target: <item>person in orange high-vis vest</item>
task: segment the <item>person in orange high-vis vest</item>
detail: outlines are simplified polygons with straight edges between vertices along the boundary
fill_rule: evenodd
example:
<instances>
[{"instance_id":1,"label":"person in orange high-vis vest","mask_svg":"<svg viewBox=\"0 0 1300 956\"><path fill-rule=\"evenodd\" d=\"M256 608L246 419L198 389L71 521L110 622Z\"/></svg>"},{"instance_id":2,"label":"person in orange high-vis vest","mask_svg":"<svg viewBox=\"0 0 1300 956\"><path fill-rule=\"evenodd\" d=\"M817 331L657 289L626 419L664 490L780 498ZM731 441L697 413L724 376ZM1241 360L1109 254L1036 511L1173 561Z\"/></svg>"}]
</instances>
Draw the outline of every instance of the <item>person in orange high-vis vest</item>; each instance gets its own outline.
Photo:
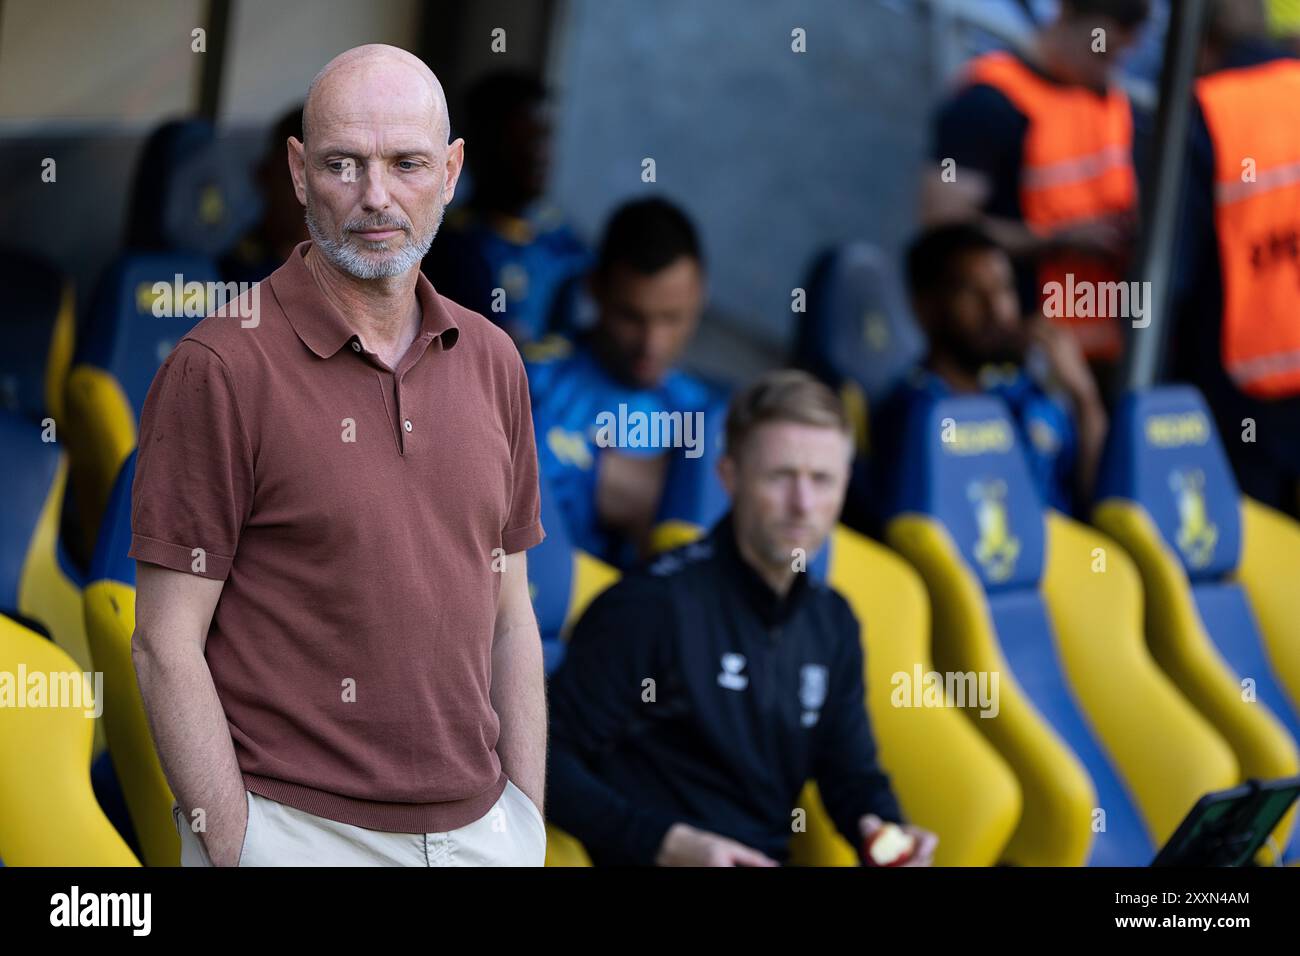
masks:
<instances>
[{"instance_id":1,"label":"person in orange high-vis vest","mask_svg":"<svg viewBox=\"0 0 1300 956\"><path fill-rule=\"evenodd\" d=\"M1178 249L1175 256L1173 376L1191 381L1207 395L1243 493L1300 515L1300 231L1300 60L1268 39L1265 12L1260 0L1217 0L1211 8L1190 124Z\"/></svg>"},{"instance_id":2,"label":"person in orange high-vis vest","mask_svg":"<svg viewBox=\"0 0 1300 956\"><path fill-rule=\"evenodd\" d=\"M1018 286L1026 315L1042 315L1067 328L1092 363L1113 365L1123 350L1123 300L1104 284L1125 281L1139 197L1132 157L1133 138L1131 104L1109 75L1116 55L1132 43L1149 9L1146 0L1063 0L1059 18L1044 28L1023 56L1000 51L978 57L965 66L956 93L940 108L932 157L937 167L923 179L922 219L930 224L960 218L976 218L1017 260Z\"/></svg>"},{"instance_id":3,"label":"person in orange high-vis vest","mask_svg":"<svg viewBox=\"0 0 1300 956\"><path fill-rule=\"evenodd\" d=\"M1222 362L1229 376L1243 392L1260 399L1274 399L1300 394L1300 60L1286 56L1249 66L1217 71L1197 80L1196 93L1214 148L1214 217L1223 285L1221 333Z\"/></svg>"}]
</instances>

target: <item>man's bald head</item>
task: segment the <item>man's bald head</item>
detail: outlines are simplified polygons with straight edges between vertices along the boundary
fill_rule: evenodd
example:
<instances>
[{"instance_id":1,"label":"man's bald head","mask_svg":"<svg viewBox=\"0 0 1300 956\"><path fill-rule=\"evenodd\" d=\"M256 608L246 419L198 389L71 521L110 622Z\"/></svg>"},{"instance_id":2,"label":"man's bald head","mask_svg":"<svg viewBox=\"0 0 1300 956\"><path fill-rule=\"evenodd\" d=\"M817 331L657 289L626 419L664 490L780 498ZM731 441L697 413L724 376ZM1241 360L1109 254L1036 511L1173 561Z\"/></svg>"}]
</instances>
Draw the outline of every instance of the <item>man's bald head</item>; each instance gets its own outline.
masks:
<instances>
[{"instance_id":1,"label":"man's bald head","mask_svg":"<svg viewBox=\"0 0 1300 956\"><path fill-rule=\"evenodd\" d=\"M435 75L420 57L400 48L383 44L367 44L346 50L327 63L309 84L303 111L304 142L310 142L313 127L318 127L343 111L345 115L356 108L359 90L367 95L386 94L414 100L413 105L427 106L429 121L439 144L447 144L450 139L449 113L443 88Z\"/></svg>"},{"instance_id":2,"label":"man's bald head","mask_svg":"<svg viewBox=\"0 0 1300 956\"><path fill-rule=\"evenodd\" d=\"M440 224L446 204L452 200L463 163L463 140L449 141L449 121L444 93L434 74L418 57L395 47L375 44L350 49L331 60L310 84L303 111L303 142L290 138L287 144L289 165L298 201L304 205L308 232L320 252L339 269L355 278L368 279L408 275L426 254Z\"/></svg>"}]
</instances>

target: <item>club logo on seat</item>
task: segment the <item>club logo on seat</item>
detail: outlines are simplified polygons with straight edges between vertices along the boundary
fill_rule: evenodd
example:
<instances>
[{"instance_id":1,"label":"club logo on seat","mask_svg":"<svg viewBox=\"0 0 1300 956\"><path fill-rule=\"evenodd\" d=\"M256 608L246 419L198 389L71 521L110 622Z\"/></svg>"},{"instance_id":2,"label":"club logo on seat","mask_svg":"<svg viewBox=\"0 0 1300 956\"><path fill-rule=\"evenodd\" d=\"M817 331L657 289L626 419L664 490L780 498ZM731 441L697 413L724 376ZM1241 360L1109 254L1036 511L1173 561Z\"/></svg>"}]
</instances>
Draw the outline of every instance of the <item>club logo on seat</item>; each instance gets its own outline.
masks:
<instances>
[{"instance_id":1,"label":"club logo on seat","mask_svg":"<svg viewBox=\"0 0 1300 956\"><path fill-rule=\"evenodd\" d=\"M1013 572L1020 552L1020 542L1010 531L1006 507L1007 486L1004 480L973 481L967 488L968 499L972 502L979 535L973 554L990 582L997 583L1007 580Z\"/></svg>"},{"instance_id":2,"label":"club logo on seat","mask_svg":"<svg viewBox=\"0 0 1300 956\"><path fill-rule=\"evenodd\" d=\"M1204 496L1205 474L1199 469L1184 469L1171 472L1169 479L1170 488L1175 497L1180 524L1176 536L1176 544L1190 568L1197 569L1207 566L1212 559L1218 539L1218 527L1209 520Z\"/></svg>"},{"instance_id":3,"label":"club logo on seat","mask_svg":"<svg viewBox=\"0 0 1300 956\"><path fill-rule=\"evenodd\" d=\"M890 343L890 330L884 315L877 310L869 310L864 313L862 320L863 328L863 339L871 350L878 352L886 351Z\"/></svg>"}]
</instances>

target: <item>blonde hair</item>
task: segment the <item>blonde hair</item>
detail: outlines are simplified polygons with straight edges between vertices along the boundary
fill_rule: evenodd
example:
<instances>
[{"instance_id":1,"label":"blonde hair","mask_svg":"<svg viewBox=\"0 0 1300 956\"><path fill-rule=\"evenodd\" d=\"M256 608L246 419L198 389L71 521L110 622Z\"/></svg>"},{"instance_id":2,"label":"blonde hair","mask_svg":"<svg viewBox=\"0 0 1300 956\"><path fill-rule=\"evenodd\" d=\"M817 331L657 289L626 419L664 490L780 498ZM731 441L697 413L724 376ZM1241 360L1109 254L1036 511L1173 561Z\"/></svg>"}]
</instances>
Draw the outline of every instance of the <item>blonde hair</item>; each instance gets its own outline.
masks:
<instances>
[{"instance_id":1,"label":"blonde hair","mask_svg":"<svg viewBox=\"0 0 1300 956\"><path fill-rule=\"evenodd\" d=\"M807 372L794 369L782 369L766 373L733 397L728 410L725 431L726 453L734 458L752 432L761 425L776 422L786 422L835 429L852 438L852 427L841 401L831 389Z\"/></svg>"}]
</instances>

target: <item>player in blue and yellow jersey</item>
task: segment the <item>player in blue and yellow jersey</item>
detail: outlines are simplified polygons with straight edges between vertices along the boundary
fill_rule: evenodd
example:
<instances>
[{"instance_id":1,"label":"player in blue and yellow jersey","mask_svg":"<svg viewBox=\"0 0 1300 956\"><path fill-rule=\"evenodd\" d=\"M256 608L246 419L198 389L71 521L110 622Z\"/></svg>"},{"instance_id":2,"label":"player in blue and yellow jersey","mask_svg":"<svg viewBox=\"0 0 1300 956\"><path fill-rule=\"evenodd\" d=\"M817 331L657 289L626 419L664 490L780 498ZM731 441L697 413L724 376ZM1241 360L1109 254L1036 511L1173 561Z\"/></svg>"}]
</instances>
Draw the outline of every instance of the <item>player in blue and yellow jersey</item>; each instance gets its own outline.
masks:
<instances>
[{"instance_id":1,"label":"player in blue and yellow jersey","mask_svg":"<svg viewBox=\"0 0 1300 956\"><path fill-rule=\"evenodd\" d=\"M658 412L692 414L713 407L724 399L720 389L675 368L698 326L705 299L705 269L697 234L686 214L662 199L630 202L615 212L607 227L588 287L599 311L594 328L571 343L554 338L525 349L541 468L576 544L606 561L626 568L641 554L662 494L672 451L654 443L654 436L609 434L607 444L600 428L602 414L626 422Z\"/></svg>"},{"instance_id":2,"label":"player in blue and yellow jersey","mask_svg":"<svg viewBox=\"0 0 1300 956\"><path fill-rule=\"evenodd\" d=\"M589 266L590 253L556 208L542 201L549 171L551 134L544 85L530 73L504 72L492 74L474 86L466 96L466 160L469 166L471 193L465 205L448 209L442 229L422 268L438 291L504 327L518 343L536 340L560 324L560 304L566 285Z\"/></svg>"},{"instance_id":3,"label":"player in blue and yellow jersey","mask_svg":"<svg viewBox=\"0 0 1300 956\"><path fill-rule=\"evenodd\" d=\"M1043 504L1068 513L1077 513L1089 498L1106 433L1107 417L1097 386L1076 339L1041 316L1026 318L1020 312L1012 260L996 242L975 225L959 224L938 227L922 235L908 251L907 270L914 311L930 342L926 360L909 374L873 413L871 424L873 439L869 510L879 519L896 499L894 465L900 458L911 407L919 401L961 393L986 393L998 396L1008 404Z\"/></svg>"}]
</instances>

